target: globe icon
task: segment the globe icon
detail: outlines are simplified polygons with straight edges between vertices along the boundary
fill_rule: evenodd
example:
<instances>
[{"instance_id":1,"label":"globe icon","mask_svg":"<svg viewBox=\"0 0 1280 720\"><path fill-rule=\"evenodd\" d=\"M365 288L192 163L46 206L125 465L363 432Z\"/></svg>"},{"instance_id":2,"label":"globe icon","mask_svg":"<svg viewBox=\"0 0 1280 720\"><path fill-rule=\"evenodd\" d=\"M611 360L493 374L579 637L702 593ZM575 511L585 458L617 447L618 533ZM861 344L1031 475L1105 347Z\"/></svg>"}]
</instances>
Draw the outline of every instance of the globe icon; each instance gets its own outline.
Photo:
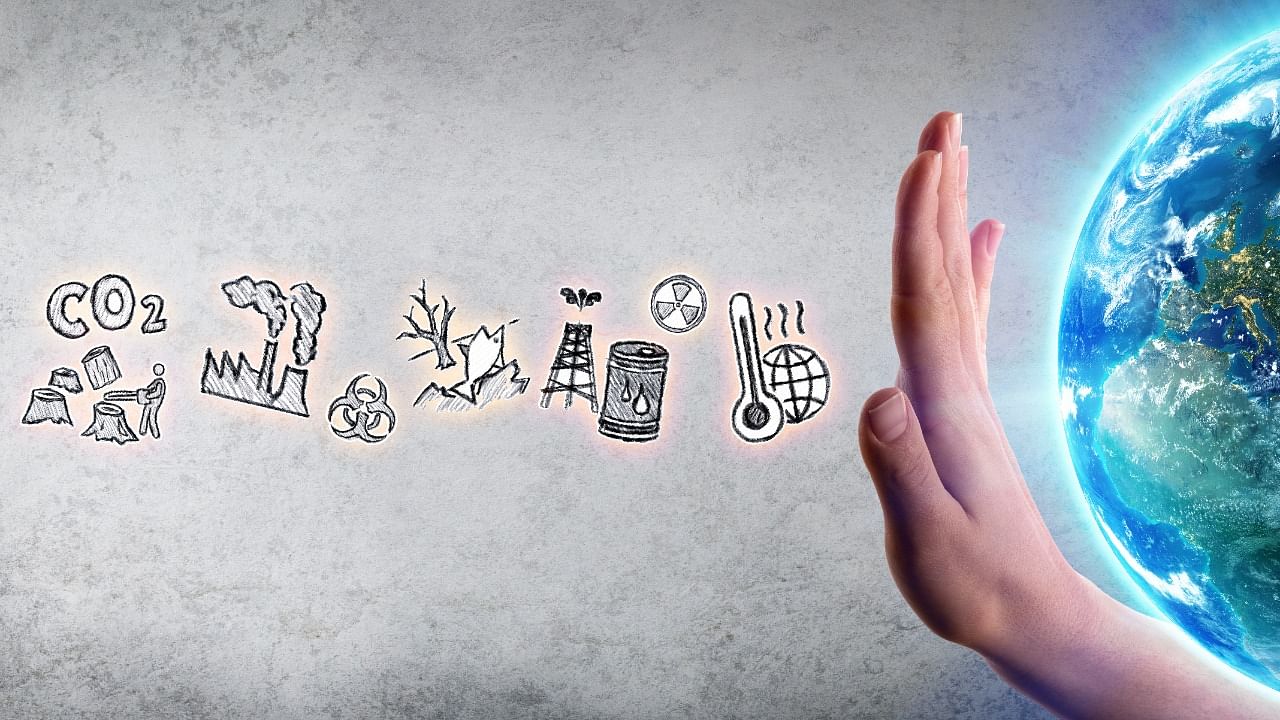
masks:
<instances>
[{"instance_id":1,"label":"globe icon","mask_svg":"<svg viewBox=\"0 0 1280 720\"><path fill-rule=\"evenodd\" d=\"M802 345L787 342L771 349L762 356L765 383L782 405L786 422L796 424L813 417L825 404L829 396L830 384L829 370L825 362L814 350Z\"/></svg>"},{"instance_id":2,"label":"globe icon","mask_svg":"<svg viewBox=\"0 0 1280 720\"><path fill-rule=\"evenodd\" d=\"M1223 661L1271 687L1280 688L1280 396L1280 179L1275 158L1280 157L1280 33L1273 33L1239 49L1188 83L1133 139L1104 183L1083 226L1067 276L1059 332L1059 399L1070 454L1092 515L1121 565L1162 612Z\"/></svg>"}]
</instances>

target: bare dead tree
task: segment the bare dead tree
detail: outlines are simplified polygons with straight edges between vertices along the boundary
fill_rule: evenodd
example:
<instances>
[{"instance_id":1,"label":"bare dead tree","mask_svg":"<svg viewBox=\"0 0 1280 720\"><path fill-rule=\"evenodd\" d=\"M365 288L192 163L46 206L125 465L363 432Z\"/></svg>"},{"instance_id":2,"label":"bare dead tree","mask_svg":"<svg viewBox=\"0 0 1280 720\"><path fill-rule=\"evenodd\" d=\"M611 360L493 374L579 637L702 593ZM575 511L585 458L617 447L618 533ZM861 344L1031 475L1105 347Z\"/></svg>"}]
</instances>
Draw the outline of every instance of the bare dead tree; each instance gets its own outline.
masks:
<instances>
[{"instance_id":1,"label":"bare dead tree","mask_svg":"<svg viewBox=\"0 0 1280 720\"><path fill-rule=\"evenodd\" d=\"M431 347L411 357L410 362L435 352L436 356L436 368L441 370L454 366L456 362L449 351L448 324L456 308L452 307L446 297L442 295L443 311L440 304L431 305L427 298L426 281L423 280L419 295L410 295L416 304L426 312L428 324L425 328L414 318L412 306L408 314L403 316L409 324L410 330L402 332L396 339L405 339L424 340L431 343Z\"/></svg>"}]
</instances>

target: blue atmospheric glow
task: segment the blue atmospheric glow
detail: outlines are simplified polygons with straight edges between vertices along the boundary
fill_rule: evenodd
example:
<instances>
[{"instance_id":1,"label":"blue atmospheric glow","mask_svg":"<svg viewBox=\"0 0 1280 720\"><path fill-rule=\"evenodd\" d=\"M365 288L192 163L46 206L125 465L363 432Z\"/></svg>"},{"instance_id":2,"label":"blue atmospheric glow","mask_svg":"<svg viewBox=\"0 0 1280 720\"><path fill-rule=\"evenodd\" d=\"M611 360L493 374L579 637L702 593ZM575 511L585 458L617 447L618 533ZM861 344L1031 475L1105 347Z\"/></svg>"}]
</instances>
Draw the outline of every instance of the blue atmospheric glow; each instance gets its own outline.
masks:
<instances>
[{"instance_id":1,"label":"blue atmospheric glow","mask_svg":"<svg viewBox=\"0 0 1280 720\"><path fill-rule=\"evenodd\" d=\"M1258 399L1259 379L1273 368L1280 379L1280 346L1268 314L1280 312L1280 255L1274 275L1262 261L1265 225L1280 218L1280 178L1268 161L1280 152L1280 32L1240 46L1189 81L1130 137L1095 194L1062 283L1061 325L1055 336L1065 443L1089 508L1119 564L1160 611L1221 659L1261 682L1280 688L1280 610L1272 600L1280 586L1280 456L1272 459L1269 448L1280 445L1280 411L1265 390ZM1230 514L1220 515L1224 503L1234 503Z\"/></svg>"}]
</instances>

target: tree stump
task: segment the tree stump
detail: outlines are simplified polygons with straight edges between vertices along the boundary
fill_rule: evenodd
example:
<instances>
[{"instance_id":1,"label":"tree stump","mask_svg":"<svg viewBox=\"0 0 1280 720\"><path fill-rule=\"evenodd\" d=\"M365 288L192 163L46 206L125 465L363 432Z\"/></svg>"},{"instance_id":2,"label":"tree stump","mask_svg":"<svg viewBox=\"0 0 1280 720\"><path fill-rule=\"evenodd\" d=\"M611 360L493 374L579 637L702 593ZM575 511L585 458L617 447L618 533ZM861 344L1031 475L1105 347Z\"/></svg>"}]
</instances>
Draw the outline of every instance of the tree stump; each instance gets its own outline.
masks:
<instances>
[{"instance_id":1,"label":"tree stump","mask_svg":"<svg viewBox=\"0 0 1280 720\"><path fill-rule=\"evenodd\" d=\"M93 407L94 415L91 425L83 432L81 436L92 436L98 441L112 441L122 445L128 442L137 442L138 438L128 424L123 409L118 405L106 401L95 403Z\"/></svg>"},{"instance_id":2,"label":"tree stump","mask_svg":"<svg viewBox=\"0 0 1280 720\"><path fill-rule=\"evenodd\" d=\"M119 367L108 346L100 346L92 349L85 355L82 361L87 377L93 389L98 390L118 380L122 376Z\"/></svg>"},{"instance_id":3,"label":"tree stump","mask_svg":"<svg viewBox=\"0 0 1280 720\"><path fill-rule=\"evenodd\" d=\"M60 388L71 394L77 394L83 391L79 377L76 371L70 368L65 367L61 367L52 371L49 386L56 388Z\"/></svg>"},{"instance_id":4,"label":"tree stump","mask_svg":"<svg viewBox=\"0 0 1280 720\"><path fill-rule=\"evenodd\" d=\"M54 424L73 424L68 411L65 397L56 390L45 388L39 388L32 391L29 406L22 420L23 424L33 425L48 421Z\"/></svg>"}]
</instances>

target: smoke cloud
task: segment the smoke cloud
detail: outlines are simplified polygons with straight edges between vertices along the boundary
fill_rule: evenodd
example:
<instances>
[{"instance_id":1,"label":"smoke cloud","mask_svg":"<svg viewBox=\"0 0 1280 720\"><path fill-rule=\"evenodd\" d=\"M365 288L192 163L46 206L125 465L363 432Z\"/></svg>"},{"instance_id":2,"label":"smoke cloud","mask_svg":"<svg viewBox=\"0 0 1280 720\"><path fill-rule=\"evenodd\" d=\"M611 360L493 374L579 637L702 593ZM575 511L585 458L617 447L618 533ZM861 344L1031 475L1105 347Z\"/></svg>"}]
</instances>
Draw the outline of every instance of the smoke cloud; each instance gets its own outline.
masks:
<instances>
[{"instance_id":1,"label":"smoke cloud","mask_svg":"<svg viewBox=\"0 0 1280 720\"><path fill-rule=\"evenodd\" d=\"M292 309L296 322L293 349L295 360L300 368L316 358L317 337L322 321L322 315L327 307L325 298L308 283L300 283L290 288L293 292Z\"/></svg>"},{"instance_id":2,"label":"smoke cloud","mask_svg":"<svg viewBox=\"0 0 1280 720\"><path fill-rule=\"evenodd\" d=\"M274 282L268 281L257 282L248 276L243 276L235 280L225 283L221 287L231 304L240 308L253 308L267 319L269 338L274 341L284 329L287 319L286 300L280 288Z\"/></svg>"}]
</instances>

